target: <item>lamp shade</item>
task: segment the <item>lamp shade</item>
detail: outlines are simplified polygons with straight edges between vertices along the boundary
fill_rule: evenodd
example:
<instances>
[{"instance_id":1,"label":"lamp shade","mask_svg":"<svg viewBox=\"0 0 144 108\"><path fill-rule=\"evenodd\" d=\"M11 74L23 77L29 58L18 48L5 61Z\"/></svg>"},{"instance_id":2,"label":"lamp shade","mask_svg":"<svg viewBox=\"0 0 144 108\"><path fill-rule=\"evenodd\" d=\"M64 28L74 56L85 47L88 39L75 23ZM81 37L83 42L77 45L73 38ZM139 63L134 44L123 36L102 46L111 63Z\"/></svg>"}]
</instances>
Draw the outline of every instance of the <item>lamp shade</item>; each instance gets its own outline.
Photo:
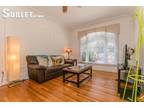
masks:
<instances>
[{"instance_id":1,"label":"lamp shade","mask_svg":"<svg viewBox=\"0 0 144 108\"><path fill-rule=\"evenodd\" d=\"M20 73L20 43L19 41L16 37L10 36L6 38L6 69L8 81L14 81L19 79Z\"/></svg>"},{"instance_id":2,"label":"lamp shade","mask_svg":"<svg viewBox=\"0 0 144 108\"><path fill-rule=\"evenodd\" d=\"M67 48L66 47L65 52L69 53L73 51L69 48Z\"/></svg>"}]
</instances>

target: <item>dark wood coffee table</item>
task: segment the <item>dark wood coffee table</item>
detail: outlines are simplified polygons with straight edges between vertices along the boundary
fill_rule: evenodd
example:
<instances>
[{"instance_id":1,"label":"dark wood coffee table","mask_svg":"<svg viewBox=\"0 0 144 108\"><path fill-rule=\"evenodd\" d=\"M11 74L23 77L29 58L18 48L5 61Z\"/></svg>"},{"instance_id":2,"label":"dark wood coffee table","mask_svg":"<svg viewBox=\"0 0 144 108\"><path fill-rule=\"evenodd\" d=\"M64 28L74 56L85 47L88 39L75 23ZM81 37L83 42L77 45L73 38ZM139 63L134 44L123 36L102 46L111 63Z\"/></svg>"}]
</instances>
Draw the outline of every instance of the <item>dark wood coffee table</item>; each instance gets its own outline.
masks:
<instances>
[{"instance_id":1,"label":"dark wood coffee table","mask_svg":"<svg viewBox=\"0 0 144 108\"><path fill-rule=\"evenodd\" d=\"M87 79L92 77L92 66L91 65L81 64L83 65L68 67L63 69L63 82L68 81L66 82L70 82L78 85L76 86L79 87L82 82ZM76 76L77 77L76 81L70 79L75 76ZM80 79L80 78L83 73L85 76L84 78ZM68 73L72 74L66 77L67 72Z\"/></svg>"}]
</instances>

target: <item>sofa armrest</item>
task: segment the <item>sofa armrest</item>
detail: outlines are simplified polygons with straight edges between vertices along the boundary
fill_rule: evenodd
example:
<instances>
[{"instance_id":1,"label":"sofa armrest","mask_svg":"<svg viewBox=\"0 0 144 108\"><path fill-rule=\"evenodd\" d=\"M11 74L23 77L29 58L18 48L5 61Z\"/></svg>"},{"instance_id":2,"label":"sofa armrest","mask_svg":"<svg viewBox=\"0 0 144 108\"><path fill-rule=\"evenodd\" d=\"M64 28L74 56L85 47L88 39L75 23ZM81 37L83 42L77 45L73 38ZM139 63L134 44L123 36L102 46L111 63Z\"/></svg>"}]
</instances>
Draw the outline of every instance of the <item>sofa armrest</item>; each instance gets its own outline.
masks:
<instances>
[{"instance_id":1,"label":"sofa armrest","mask_svg":"<svg viewBox=\"0 0 144 108\"><path fill-rule=\"evenodd\" d=\"M70 64L74 66L75 65L77 65L77 59L65 59L65 64Z\"/></svg>"},{"instance_id":2,"label":"sofa armrest","mask_svg":"<svg viewBox=\"0 0 144 108\"><path fill-rule=\"evenodd\" d=\"M28 70L29 78L34 80L39 83L41 83L45 81L45 75L46 67L38 65L28 65Z\"/></svg>"}]
</instances>

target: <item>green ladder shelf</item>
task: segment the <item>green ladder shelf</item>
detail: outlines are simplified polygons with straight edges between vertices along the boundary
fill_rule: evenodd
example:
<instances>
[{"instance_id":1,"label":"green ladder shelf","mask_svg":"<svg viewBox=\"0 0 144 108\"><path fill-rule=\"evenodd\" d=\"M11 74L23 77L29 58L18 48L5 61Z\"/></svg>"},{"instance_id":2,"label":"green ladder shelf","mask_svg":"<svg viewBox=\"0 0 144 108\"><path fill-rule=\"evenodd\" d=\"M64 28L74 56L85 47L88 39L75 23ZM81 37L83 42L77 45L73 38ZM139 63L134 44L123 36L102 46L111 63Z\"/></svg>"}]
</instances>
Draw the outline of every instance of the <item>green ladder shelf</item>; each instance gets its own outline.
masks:
<instances>
[{"instance_id":1,"label":"green ladder shelf","mask_svg":"<svg viewBox=\"0 0 144 108\"><path fill-rule=\"evenodd\" d=\"M141 49L144 44L144 12L142 8L138 7L135 13L135 18L137 19L138 23L138 38L137 45L135 49L135 54L132 60L132 63L129 69L125 85L123 94L123 98L122 99L124 100L126 93L127 88L128 86L128 82L129 80L133 80L132 90L132 94L130 99L129 100L133 102L135 102L139 101L138 98L138 84L143 83L144 83L144 77L143 75L139 75L140 60L142 59L140 59L141 53ZM132 67L134 67L135 65L135 69L133 73ZM133 62L136 61L136 63Z\"/></svg>"}]
</instances>

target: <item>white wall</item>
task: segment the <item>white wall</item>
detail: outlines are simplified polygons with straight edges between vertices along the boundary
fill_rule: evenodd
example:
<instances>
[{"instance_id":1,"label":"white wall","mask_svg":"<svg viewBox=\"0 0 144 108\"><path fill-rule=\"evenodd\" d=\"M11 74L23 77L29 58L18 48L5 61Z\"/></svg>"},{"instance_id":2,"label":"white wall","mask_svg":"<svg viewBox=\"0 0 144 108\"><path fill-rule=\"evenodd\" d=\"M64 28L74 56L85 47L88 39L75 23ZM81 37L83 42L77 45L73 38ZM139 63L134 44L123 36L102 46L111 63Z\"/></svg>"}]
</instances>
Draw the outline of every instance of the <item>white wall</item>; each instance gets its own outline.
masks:
<instances>
[{"instance_id":1,"label":"white wall","mask_svg":"<svg viewBox=\"0 0 144 108\"><path fill-rule=\"evenodd\" d=\"M73 50L72 56L77 58L78 60L79 58L79 41L77 36L77 32L83 30L91 28L96 27L102 26L109 25L117 23L120 23L120 28L119 43L119 63L122 63L123 53L123 48L126 43L130 46L133 47L134 47L135 43L134 45L134 19L130 16L120 16L122 17L118 17L112 20L101 22L89 27L79 28L81 29L76 29L72 32L71 41L72 39L71 44L71 46ZM112 72L117 72L117 70L116 66L111 66L107 65L109 66L103 65L93 65L93 69L98 70L100 70Z\"/></svg>"},{"instance_id":2,"label":"white wall","mask_svg":"<svg viewBox=\"0 0 144 108\"><path fill-rule=\"evenodd\" d=\"M38 55L43 54L47 55L56 54L63 54L64 52L64 47L68 47L69 45L69 37L68 39L69 34L68 30L64 27L56 23L49 19L6 19L5 22L2 27L4 32L5 36L15 36L19 38L21 45L21 74L20 79L24 79L28 78L27 72L26 61L26 55ZM4 35L3 34L0 36L4 38ZM1 23L4 23L2 22L4 21L0 20ZM0 79L1 81L1 77Z\"/></svg>"}]
</instances>

